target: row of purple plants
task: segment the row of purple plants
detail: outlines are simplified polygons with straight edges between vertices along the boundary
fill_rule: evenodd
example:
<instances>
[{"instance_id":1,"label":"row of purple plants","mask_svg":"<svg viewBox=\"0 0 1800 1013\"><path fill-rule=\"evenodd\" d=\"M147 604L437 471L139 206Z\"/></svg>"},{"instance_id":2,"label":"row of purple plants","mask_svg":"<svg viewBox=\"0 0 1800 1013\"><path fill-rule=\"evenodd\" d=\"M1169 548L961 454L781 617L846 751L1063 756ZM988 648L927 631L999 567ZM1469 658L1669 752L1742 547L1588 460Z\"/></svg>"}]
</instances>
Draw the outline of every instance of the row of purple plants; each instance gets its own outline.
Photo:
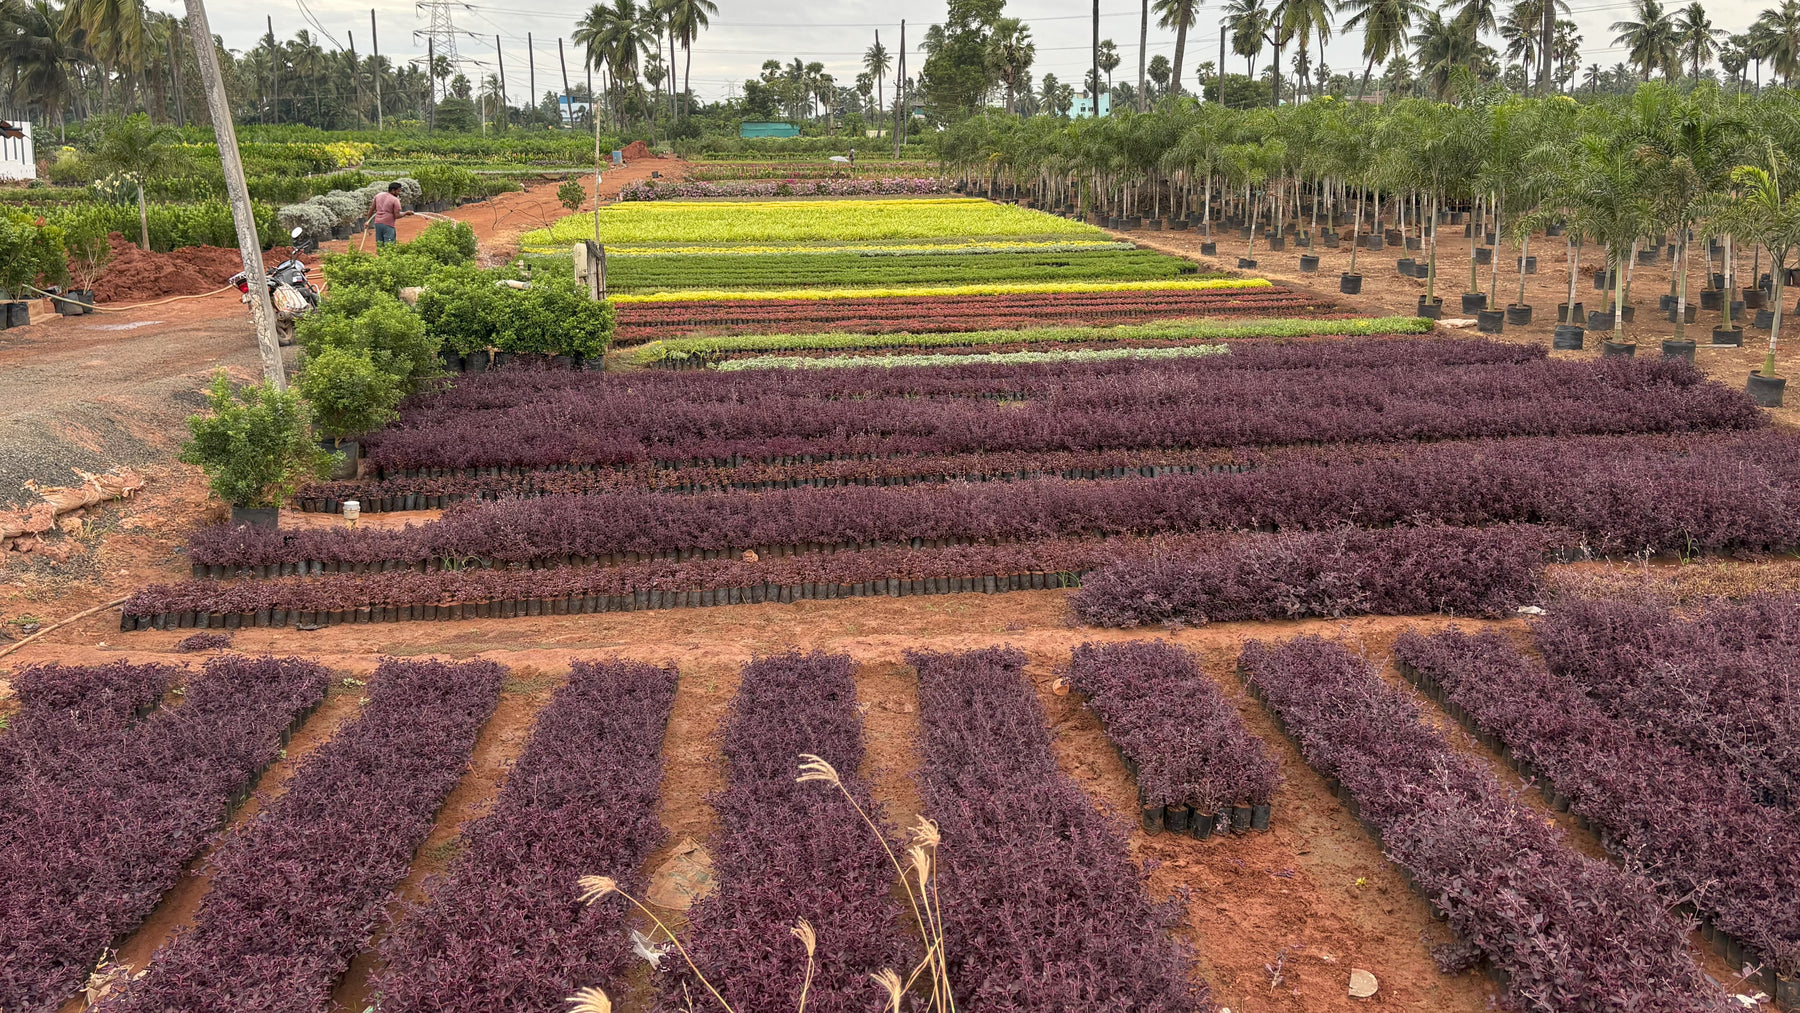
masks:
<instances>
[{"instance_id":1,"label":"row of purple plants","mask_svg":"<svg viewBox=\"0 0 1800 1013\"><path fill-rule=\"evenodd\" d=\"M552 614L549 601L565 602L554 614L875 595L895 596L1052 588L1077 584L1080 575L1118 554L1118 544L1097 541L1047 540L999 546L955 546L932 550L890 549L763 559L659 560L627 566L570 566L536 570L451 570L423 573L410 571L232 582L200 580L142 587L123 606L125 628L137 629L152 617L188 616L176 626L207 626L208 615L242 617L219 625L291 625L295 613L348 613L316 622L379 621L426 616L393 616L371 620L366 610L443 606L468 604L518 602L518 614L526 614L526 602L543 602L542 614ZM1173 540L1172 544L1211 543L1216 538ZM290 618L271 620L277 611Z\"/></svg>"},{"instance_id":2,"label":"row of purple plants","mask_svg":"<svg viewBox=\"0 0 1800 1013\"><path fill-rule=\"evenodd\" d=\"M497 703L505 669L489 661L450 663L427 660L387 660L377 669L361 714L305 759L278 797L224 842L207 865L209 888L192 925L182 930L153 957L147 974L130 980L95 1008L100 1013L163 1013L170 1010L254 1009L268 1013L322 1013L351 959L367 942L443 802L464 774L478 733Z\"/></svg>"},{"instance_id":3,"label":"row of purple plants","mask_svg":"<svg viewBox=\"0 0 1800 1013\"><path fill-rule=\"evenodd\" d=\"M963 653L909 652L906 660L918 669L923 743L919 781L925 810L939 824L942 840L937 885L945 926L945 947L958 1008L1027 1011L1103 1010L1163 1013L1211 1008L1208 985L1191 977L1188 950L1167 933L1179 912L1146 899L1142 871L1129 859L1121 831L1058 767L1043 713L1023 670L1027 659L1016 649L990 649Z\"/></svg>"},{"instance_id":4,"label":"row of purple plants","mask_svg":"<svg viewBox=\"0 0 1800 1013\"><path fill-rule=\"evenodd\" d=\"M368 439L369 464L383 471L424 467L616 466L640 462L771 461L793 458L917 455L1005 451L1198 448L1350 441L1671 432L1760 427L1767 422L1743 393L1709 381L1682 360L1555 360L1509 365L1328 371L1182 371L1140 366L1138 371L1094 378L1030 397L949 398L912 393L824 399L772 390L748 391L736 403L619 393L593 401L572 398L441 417L423 425L405 419Z\"/></svg>"},{"instance_id":5,"label":"row of purple plants","mask_svg":"<svg viewBox=\"0 0 1800 1013\"><path fill-rule=\"evenodd\" d=\"M579 876L605 871L633 893L642 892L640 869L667 835L656 813L662 778L661 748L677 682L676 670L637 662L574 662L568 683L552 696L488 814L461 833L459 856L443 878L432 883L427 900L409 908L380 946L383 968L375 979L384 1013L422 1013L458 1009L505 1013L549 1013L580 988L598 986L614 992L634 961L625 923L627 904L617 894L585 906L573 905Z\"/></svg>"},{"instance_id":6,"label":"row of purple plants","mask_svg":"<svg viewBox=\"0 0 1800 1013\"><path fill-rule=\"evenodd\" d=\"M1116 627L1341 616L1359 614L1401 615L1442 614L1492 616L1506 614L1537 597L1546 553L1572 543L1572 534L1530 525L1465 528L1428 526L1338 530L1256 537L1216 545L1134 548L1085 578L1072 603L1076 616L1088 624Z\"/></svg>"},{"instance_id":7,"label":"row of purple plants","mask_svg":"<svg viewBox=\"0 0 1800 1013\"><path fill-rule=\"evenodd\" d=\"M609 418L628 403L736 403L759 396L823 400L904 396L971 398L1006 392L1021 397L1042 397L1149 370L1159 375L1210 375L1240 371L1297 371L1301 377L1319 371L1420 369L1480 365L1520 365L1547 360L1542 346L1459 338L1408 337L1234 342L1228 355L1157 361L1106 361L1087 363L1004 363L914 367L879 366L825 370L734 372L696 371L677 373L650 371L614 373L514 368L462 377L453 385L429 389L403 402L401 425L430 426L467 413L507 409L529 403L571 405L582 415L598 412Z\"/></svg>"},{"instance_id":8,"label":"row of purple plants","mask_svg":"<svg viewBox=\"0 0 1800 1013\"><path fill-rule=\"evenodd\" d=\"M702 465L661 469L645 463L618 468L566 470L425 469L426 473L396 474L384 479L345 480L311 484L298 491L293 502L301 510L338 512L344 500L358 500L362 513L445 508L463 500L630 492L693 493L721 491L746 492L848 486L906 486L963 481L1019 481L1036 478L1107 479L1242 468L1246 455L1225 447L1195 451L1123 451L978 453L893 459L837 459L798 464L748 464L732 467Z\"/></svg>"},{"instance_id":9,"label":"row of purple plants","mask_svg":"<svg viewBox=\"0 0 1800 1013\"><path fill-rule=\"evenodd\" d=\"M1083 645L1074 650L1068 673L1070 685L1085 696L1137 778L1145 828L1210 834L1221 814L1249 806L1266 830L1273 793L1282 781L1276 763L1261 740L1249 731L1237 710L1189 652L1161 640Z\"/></svg>"},{"instance_id":10,"label":"row of purple plants","mask_svg":"<svg viewBox=\"0 0 1800 1013\"><path fill-rule=\"evenodd\" d=\"M172 677L167 669L153 666L147 671L108 666L103 671L57 668L37 669L28 676L19 726L0 736L2 742L24 731L26 740L42 740L32 726L45 719L73 739L55 745L54 764L16 766L9 774L0 856L0 1007L13 1013L55 1011L86 979L105 949L138 926L203 847L251 782L275 758L287 732L324 699L330 673L322 666L297 660L224 656L184 680L179 706L161 708L140 723L126 720ZM108 717L90 723L40 711L43 701L54 711L76 709L97 685Z\"/></svg>"},{"instance_id":11,"label":"row of purple plants","mask_svg":"<svg viewBox=\"0 0 1800 1013\"><path fill-rule=\"evenodd\" d=\"M156 705L179 672L170 666L118 663L82 667L38 666L26 668L10 677L16 708L0 738L0 847L6 847L26 810L23 800L44 783L82 775L79 754L91 748L99 737L113 737Z\"/></svg>"},{"instance_id":12,"label":"row of purple plants","mask_svg":"<svg viewBox=\"0 0 1800 1013\"><path fill-rule=\"evenodd\" d=\"M1461 937L1458 943L1439 948L1435 956L1446 971L1465 970L1485 960L1506 982L1505 1006L1535 1013L1565 1013L1572 1010L1641 1013L1723 1013L1729 1000L1686 953L1684 927L1663 911L1663 903L1643 876L1625 872L1576 851L1556 829L1499 782L1484 762L1459 751L1427 723L1409 697L1386 683L1369 662L1328 641L1308 635L1276 646L1253 641L1241 652L1240 669L1254 694L1270 708L1310 764L1383 843L1384 850Z\"/></svg>"},{"instance_id":13,"label":"row of purple plants","mask_svg":"<svg viewBox=\"0 0 1800 1013\"><path fill-rule=\"evenodd\" d=\"M586 563L755 551L758 555L953 542L1001 543L1049 537L1132 536L1266 528L1313 530L1344 525L1546 523L1577 531L1585 545L1600 552L1763 550L1800 545L1800 438L1773 431L1700 441L1644 438L1530 439L1387 449L1276 454L1250 471L1089 482L1058 479L890 488L859 487L671 497L644 493L565 495L464 504L424 526L285 530L220 524L201 528L189 539L193 565L256 575L341 569L448 568L463 565Z\"/></svg>"},{"instance_id":14,"label":"row of purple plants","mask_svg":"<svg viewBox=\"0 0 1800 1013\"><path fill-rule=\"evenodd\" d=\"M800 195L809 196L931 195L949 192L943 180L936 178L893 177L889 178L836 179L740 180L719 182L687 181L660 184L646 180L621 189L618 199L624 201L683 200L702 198L769 199Z\"/></svg>"},{"instance_id":15,"label":"row of purple plants","mask_svg":"<svg viewBox=\"0 0 1800 1013\"><path fill-rule=\"evenodd\" d=\"M791 1009L801 995L809 964L807 950L788 933L803 918L813 926L819 944L804 1007L822 1013L844 1013L880 1008L886 995L869 975L889 968L905 978L918 958L919 947L900 918L905 907L893 896L898 872L882 844L845 797L829 783L797 782L802 753L818 756L836 768L844 789L866 811L875 814L868 785L856 775L865 751L850 657L816 652L765 657L746 666L724 727L725 789L711 799L721 828L711 847L717 887L689 912L685 946L701 973L738 1011ZM670 955L660 986L671 1009L707 991L681 960Z\"/></svg>"},{"instance_id":16,"label":"row of purple plants","mask_svg":"<svg viewBox=\"0 0 1800 1013\"><path fill-rule=\"evenodd\" d=\"M1522 655L1503 635L1491 631L1475 636L1453 631L1429 637L1410 631L1396 643L1395 654L1409 675L1450 705L1453 714L1503 744L1516 764L1548 781L1561 802L1596 829L1607 850L1645 868L1672 903L1688 903L1716 930L1750 951L1731 953L1735 963L1767 964L1773 991L1786 1009L1800 1001L1800 851L1794 847L1794 825L1786 812L1756 805L1735 769L1703 760L1676 743L1636 732L1628 723L1611 718L1572 683Z\"/></svg>"},{"instance_id":17,"label":"row of purple plants","mask_svg":"<svg viewBox=\"0 0 1800 1013\"><path fill-rule=\"evenodd\" d=\"M1560 602L1550 616L1534 625L1534 638L1554 672L1572 681L1609 714L1653 738L1678 743L1707 762L1727 765L1739 772L1761 803L1787 808L1800 805L1800 686L1793 677L1800 668L1800 598L1772 594L1709 604L1690 617L1679 616L1667 604L1651 601L1573 598Z\"/></svg>"}]
</instances>

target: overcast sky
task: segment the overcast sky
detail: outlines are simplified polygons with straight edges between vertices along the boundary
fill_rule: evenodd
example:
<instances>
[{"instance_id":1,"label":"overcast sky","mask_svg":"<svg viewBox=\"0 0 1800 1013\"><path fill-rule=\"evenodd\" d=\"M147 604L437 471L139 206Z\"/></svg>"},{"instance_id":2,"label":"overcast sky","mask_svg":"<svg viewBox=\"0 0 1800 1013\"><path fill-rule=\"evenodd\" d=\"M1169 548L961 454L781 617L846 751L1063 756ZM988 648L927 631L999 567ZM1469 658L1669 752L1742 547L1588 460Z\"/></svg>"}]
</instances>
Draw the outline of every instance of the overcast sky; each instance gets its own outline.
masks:
<instances>
[{"instance_id":1,"label":"overcast sky","mask_svg":"<svg viewBox=\"0 0 1800 1013\"><path fill-rule=\"evenodd\" d=\"M907 19L908 70L915 73L923 57L916 46L926 27L944 16L944 0L840 0L834 3L743 4L740 0L719 0L720 14L693 47L693 91L706 101L725 97L767 59L819 61L845 86L853 82L876 31L892 54L898 51L900 20ZM495 71L495 35L504 54L508 92L515 104L525 92L530 66L528 50L535 50L537 93L558 88L557 37L567 35L584 7L543 0L519 0L520 8L495 0L452 3L452 23L461 34L458 53L472 79ZM265 30L265 17L272 16L277 36L289 39L298 29L324 30L340 47L353 44L359 53L369 50L371 5L364 0L281 0L255 7L213 1L208 7L212 26L232 50L252 47ZM1065 82L1078 83L1089 60L1091 5L1047 0L1011 0L1005 12L1029 23L1037 48L1032 80L1052 72ZM424 6L396 0L374 0L381 53L397 60L424 57ZM1612 45L1611 23L1629 15L1630 0L1568 0L1584 38L1584 60L1608 67L1624 59L1623 51ZM1139 12L1132 0L1101 0L1101 33L1117 43L1122 61L1113 79L1136 81ZM1188 41L1184 84L1193 88L1193 67L1218 56L1220 0L1206 0L1199 24ZM1743 0L1717 0L1706 5L1718 26L1736 33L1766 4ZM1361 71L1360 33L1332 39L1325 58L1335 71ZM1148 53L1173 56L1173 34L1157 30L1152 22ZM180 13L179 2L150 0L154 8ZM580 78L579 57L569 50L571 81ZM1242 59L1228 55L1228 70L1244 71Z\"/></svg>"}]
</instances>

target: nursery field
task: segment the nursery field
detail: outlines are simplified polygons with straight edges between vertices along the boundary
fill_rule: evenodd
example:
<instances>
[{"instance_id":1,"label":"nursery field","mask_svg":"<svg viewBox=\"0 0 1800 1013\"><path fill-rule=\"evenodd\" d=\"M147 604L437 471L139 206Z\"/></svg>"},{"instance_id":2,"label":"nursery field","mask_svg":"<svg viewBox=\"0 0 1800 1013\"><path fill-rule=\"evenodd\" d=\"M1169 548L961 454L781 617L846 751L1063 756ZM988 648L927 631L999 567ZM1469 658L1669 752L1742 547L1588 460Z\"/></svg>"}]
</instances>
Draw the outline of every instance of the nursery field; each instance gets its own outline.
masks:
<instances>
[{"instance_id":1,"label":"nursery field","mask_svg":"<svg viewBox=\"0 0 1800 1013\"><path fill-rule=\"evenodd\" d=\"M576 363L441 351L461 369L402 400L392 421L358 438L355 476L297 485L273 527L211 520L184 531L122 602L19 652L0 701L0 1009L398 1011L607 1009L1344 1013L1373 1007L1477 1013L1708 1013L1800 1005L1800 853L1795 850L1800 593L1677 600L1653 576L1674 566L1717 573L1800 548L1800 436L1681 357L1571 355L1401 316L1357 316L1313 290L1217 271L1036 210L970 199L626 200L601 210L617 351ZM586 212L525 239L544 258L595 229ZM749 166L716 182L769 182L775 169ZM1595 573L1633 582L1630 596L1605 593Z\"/></svg>"}]
</instances>

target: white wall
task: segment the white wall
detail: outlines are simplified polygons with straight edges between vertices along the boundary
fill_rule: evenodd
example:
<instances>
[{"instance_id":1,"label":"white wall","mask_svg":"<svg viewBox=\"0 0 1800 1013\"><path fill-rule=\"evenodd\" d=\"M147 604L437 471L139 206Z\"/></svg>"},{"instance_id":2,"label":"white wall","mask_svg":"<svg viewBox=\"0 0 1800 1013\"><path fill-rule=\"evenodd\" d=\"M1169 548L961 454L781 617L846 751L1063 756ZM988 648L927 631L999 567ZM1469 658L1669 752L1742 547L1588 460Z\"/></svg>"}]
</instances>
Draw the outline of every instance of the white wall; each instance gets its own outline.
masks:
<instances>
[{"instance_id":1,"label":"white wall","mask_svg":"<svg viewBox=\"0 0 1800 1013\"><path fill-rule=\"evenodd\" d=\"M21 138L10 138L0 137L0 180L16 181L21 180L31 180L36 178L36 167L31 124L23 121L6 121L23 130L25 136Z\"/></svg>"}]
</instances>

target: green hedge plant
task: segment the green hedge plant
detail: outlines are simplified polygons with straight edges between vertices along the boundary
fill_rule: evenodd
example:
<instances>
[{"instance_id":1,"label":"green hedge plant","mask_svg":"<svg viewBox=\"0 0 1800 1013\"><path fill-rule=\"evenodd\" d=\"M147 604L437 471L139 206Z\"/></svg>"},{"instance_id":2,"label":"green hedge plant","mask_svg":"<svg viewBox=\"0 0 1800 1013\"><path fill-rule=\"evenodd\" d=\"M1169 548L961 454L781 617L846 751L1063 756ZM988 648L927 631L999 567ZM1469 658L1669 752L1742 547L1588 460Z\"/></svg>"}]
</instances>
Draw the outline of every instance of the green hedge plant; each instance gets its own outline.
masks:
<instances>
[{"instance_id":1,"label":"green hedge plant","mask_svg":"<svg viewBox=\"0 0 1800 1013\"><path fill-rule=\"evenodd\" d=\"M335 290L318 311L300 317L295 335L309 356L317 356L332 348L368 353L374 365L393 376L407 391L416 390L420 381L440 375L439 338L428 333L418 313L391 294L377 289L353 286Z\"/></svg>"},{"instance_id":2,"label":"green hedge plant","mask_svg":"<svg viewBox=\"0 0 1800 1013\"><path fill-rule=\"evenodd\" d=\"M223 370L216 372L208 394L210 414L189 417L190 437L178 459L203 468L215 495L234 506L256 508L280 507L300 484L327 476L332 462L311 435L311 411L296 389L280 392L265 384L252 384L236 390Z\"/></svg>"},{"instance_id":3,"label":"green hedge plant","mask_svg":"<svg viewBox=\"0 0 1800 1013\"><path fill-rule=\"evenodd\" d=\"M296 386L310 406L318 429L326 436L337 439L351 438L376 430L397 418L396 408L405 394L402 385L393 375L378 367L367 350L327 347L317 355L306 358Z\"/></svg>"}]
</instances>

